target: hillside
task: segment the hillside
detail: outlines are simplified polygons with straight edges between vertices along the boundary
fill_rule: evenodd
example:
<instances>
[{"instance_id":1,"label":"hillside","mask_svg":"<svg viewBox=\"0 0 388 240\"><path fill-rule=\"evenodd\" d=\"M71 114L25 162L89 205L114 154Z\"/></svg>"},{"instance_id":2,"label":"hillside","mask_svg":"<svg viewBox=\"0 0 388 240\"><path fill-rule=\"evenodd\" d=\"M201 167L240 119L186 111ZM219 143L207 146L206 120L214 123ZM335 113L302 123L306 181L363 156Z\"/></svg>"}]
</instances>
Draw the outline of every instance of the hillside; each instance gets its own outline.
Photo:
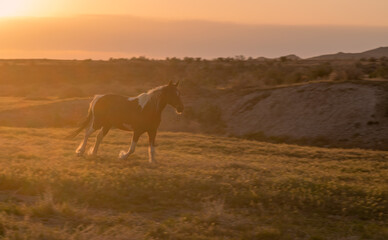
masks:
<instances>
[{"instance_id":1,"label":"hillside","mask_svg":"<svg viewBox=\"0 0 388 240\"><path fill-rule=\"evenodd\" d=\"M330 54L318 56L309 59L314 60L347 60L352 59L371 58L375 58L388 57L388 47L380 47L378 48L366 51L359 53L345 53L341 52L334 54Z\"/></svg>"},{"instance_id":2,"label":"hillside","mask_svg":"<svg viewBox=\"0 0 388 240\"><path fill-rule=\"evenodd\" d=\"M113 131L104 139L99 158L77 158L73 152L81 138L74 140L62 140L69 129L56 129L12 128L0 127L0 184L0 236L7 239L214 239L388 239L388 191L388 156L386 152L361 150L329 149L257 142L233 138L215 137L194 134L161 132L157 139L157 149L158 165L150 165L147 161L147 137L141 138L136 153L126 161L118 161L117 156L119 151L128 147L129 134L119 131Z\"/></svg>"},{"instance_id":3,"label":"hillside","mask_svg":"<svg viewBox=\"0 0 388 240\"><path fill-rule=\"evenodd\" d=\"M320 82L305 84L301 84L270 88L246 88L195 92L184 90L182 94L186 109L183 115L177 115L170 106L164 112L160 129L164 131L174 131L198 133L208 133L275 142L281 142L330 147L353 147L388 150L388 83L384 81L348 81L346 82ZM74 128L86 115L91 98L50 99L42 100L29 100L9 97L1 99L3 104L0 108L0 125L15 127L69 127Z\"/></svg>"},{"instance_id":4,"label":"hillside","mask_svg":"<svg viewBox=\"0 0 388 240\"><path fill-rule=\"evenodd\" d=\"M291 142L305 144L317 144L321 146L334 146L371 148L388 150L388 86L387 82L355 81L353 82L323 82L269 89L246 89L230 93L226 97L232 105L224 107L224 120L227 124L227 132L231 135L256 139Z\"/></svg>"}]
</instances>

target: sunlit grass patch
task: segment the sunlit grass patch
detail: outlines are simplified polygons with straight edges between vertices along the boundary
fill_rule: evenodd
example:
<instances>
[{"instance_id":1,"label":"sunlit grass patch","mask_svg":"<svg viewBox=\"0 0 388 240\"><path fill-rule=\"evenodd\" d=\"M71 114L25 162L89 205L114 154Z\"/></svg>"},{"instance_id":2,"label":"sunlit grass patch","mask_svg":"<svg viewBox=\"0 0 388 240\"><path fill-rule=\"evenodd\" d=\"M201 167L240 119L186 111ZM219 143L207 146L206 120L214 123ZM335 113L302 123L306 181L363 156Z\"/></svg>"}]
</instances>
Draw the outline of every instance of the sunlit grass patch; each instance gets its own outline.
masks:
<instances>
[{"instance_id":1,"label":"sunlit grass patch","mask_svg":"<svg viewBox=\"0 0 388 240\"><path fill-rule=\"evenodd\" d=\"M160 132L157 138L157 156L159 164L150 166L147 155L148 139L144 135L140 140L136 153L124 161L118 159L118 152L128 148L131 134L114 130L104 139L98 157L76 157L74 152L82 136L74 140L63 140L69 129L34 129L0 128L0 132L16 138L0 139L1 143L9 147L0 150L0 210L3 235L9 238L46 239L126 239L127 234L135 239L339 239L354 238L383 239L387 237L388 164L386 152L351 149L328 149L281 144L271 144L232 138L208 136L197 134Z\"/></svg>"}]
</instances>

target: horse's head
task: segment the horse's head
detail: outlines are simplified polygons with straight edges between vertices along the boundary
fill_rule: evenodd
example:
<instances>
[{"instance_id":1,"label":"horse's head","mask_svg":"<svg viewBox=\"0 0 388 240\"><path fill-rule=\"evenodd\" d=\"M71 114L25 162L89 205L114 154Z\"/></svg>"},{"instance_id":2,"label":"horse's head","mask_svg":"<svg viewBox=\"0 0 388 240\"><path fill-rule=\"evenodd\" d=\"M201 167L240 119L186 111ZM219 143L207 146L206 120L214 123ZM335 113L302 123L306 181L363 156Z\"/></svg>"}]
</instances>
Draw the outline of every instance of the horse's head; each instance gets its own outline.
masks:
<instances>
[{"instance_id":1,"label":"horse's head","mask_svg":"<svg viewBox=\"0 0 388 240\"><path fill-rule=\"evenodd\" d=\"M179 81L175 84L170 81L168 85L165 87L165 91L166 103L170 105L175 108L177 113L180 114L183 112L184 108L183 104L181 100L180 93L178 89Z\"/></svg>"}]
</instances>

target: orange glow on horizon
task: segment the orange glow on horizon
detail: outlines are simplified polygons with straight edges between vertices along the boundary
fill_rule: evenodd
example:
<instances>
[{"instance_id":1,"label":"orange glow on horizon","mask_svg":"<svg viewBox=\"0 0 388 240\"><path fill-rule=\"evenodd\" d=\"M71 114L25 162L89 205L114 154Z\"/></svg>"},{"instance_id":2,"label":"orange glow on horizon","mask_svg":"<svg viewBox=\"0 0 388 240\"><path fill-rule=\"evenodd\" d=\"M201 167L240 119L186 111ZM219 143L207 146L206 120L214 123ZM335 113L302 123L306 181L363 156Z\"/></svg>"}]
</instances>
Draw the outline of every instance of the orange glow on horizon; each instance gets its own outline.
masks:
<instances>
[{"instance_id":1,"label":"orange glow on horizon","mask_svg":"<svg viewBox=\"0 0 388 240\"><path fill-rule=\"evenodd\" d=\"M388 7L388 0L355 1L351 0L327 0L323 1L299 0L292 1L284 0L161 0L0 0L0 58L17 58L104 59L122 57L144 56L157 58L190 56L207 58L237 56L235 55L275 57L291 54L308 57L341 51L348 52L357 52L383 46L388 46L388 16L385 12Z\"/></svg>"}]
</instances>

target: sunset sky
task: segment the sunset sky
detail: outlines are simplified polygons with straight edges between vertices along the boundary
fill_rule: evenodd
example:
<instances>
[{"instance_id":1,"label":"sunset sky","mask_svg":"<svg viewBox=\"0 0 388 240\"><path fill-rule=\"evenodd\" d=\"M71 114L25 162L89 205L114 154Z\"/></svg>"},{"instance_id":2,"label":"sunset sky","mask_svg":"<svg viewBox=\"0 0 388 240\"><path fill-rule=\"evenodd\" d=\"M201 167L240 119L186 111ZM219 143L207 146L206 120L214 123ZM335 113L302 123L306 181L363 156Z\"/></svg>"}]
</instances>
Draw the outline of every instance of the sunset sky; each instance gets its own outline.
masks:
<instances>
[{"instance_id":1,"label":"sunset sky","mask_svg":"<svg viewBox=\"0 0 388 240\"><path fill-rule=\"evenodd\" d=\"M194 1L182 0L92 0L0 0L0 58L80 58L106 59L110 57L121 57L144 56L157 58L190 56L208 58L241 55L256 57L260 56L275 57L288 54L296 54L302 57L309 57L321 54L339 52L357 52L388 45L388 0L327 0L323 1L301 0L288 1L284 0L201 0Z\"/></svg>"}]
</instances>

